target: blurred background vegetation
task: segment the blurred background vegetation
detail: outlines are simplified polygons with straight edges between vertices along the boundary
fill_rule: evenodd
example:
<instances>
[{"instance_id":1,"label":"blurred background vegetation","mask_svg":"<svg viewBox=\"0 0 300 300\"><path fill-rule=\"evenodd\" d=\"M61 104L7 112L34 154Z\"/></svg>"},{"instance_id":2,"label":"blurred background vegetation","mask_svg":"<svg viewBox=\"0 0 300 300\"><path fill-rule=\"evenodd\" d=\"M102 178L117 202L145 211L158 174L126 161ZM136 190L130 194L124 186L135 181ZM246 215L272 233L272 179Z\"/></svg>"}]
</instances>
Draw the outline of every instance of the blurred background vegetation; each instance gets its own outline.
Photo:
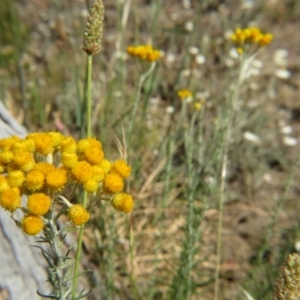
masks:
<instances>
[{"instance_id":1,"label":"blurred background vegetation","mask_svg":"<svg viewBox=\"0 0 300 300\"><path fill-rule=\"evenodd\" d=\"M140 79L150 66L126 55L126 48L131 45L150 44L164 52L163 56L143 83L132 134L126 150L133 172L128 187L135 199L135 208L129 217L117 213L102 202L91 209L93 217L87 228L84 243L85 255L82 264L85 269L91 269L89 279L93 292L89 299L213 299L217 239L218 205L221 194L221 174L224 150L224 136L228 123L228 101L237 81L240 60L229 37L236 27L256 26L274 35L273 44L257 52L239 94L228 152L228 163L223 220L219 299L247 299L243 291L247 291L254 299L271 299L279 268L284 258L290 253L299 251L299 189L300 75L300 2L289 0L178 1L106 0L104 4L106 9L102 51L94 60L93 75L93 130L110 159L119 157L116 137L123 142L123 133L128 129ZM21 0L2 0L0 12L0 98L19 121L26 125L29 131L56 130L79 138L83 133L85 122L85 109L86 55L82 49L82 38L91 1ZM193 101L189 103L179 99L177 91L186 87L193 95ZM194 102L201 103L201 110L195 110Z\"/></svg>"}]
</instances>

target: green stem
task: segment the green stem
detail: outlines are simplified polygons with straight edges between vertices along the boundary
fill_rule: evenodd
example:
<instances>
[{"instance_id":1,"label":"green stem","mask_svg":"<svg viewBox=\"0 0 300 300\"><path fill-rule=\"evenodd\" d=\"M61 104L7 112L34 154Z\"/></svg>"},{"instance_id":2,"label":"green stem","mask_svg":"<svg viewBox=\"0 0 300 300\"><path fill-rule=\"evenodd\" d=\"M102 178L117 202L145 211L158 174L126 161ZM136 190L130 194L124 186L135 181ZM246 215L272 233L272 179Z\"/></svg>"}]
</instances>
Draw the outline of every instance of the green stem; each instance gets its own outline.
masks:
<instances>
[{"instance_id":1,"label":"green stem","mask_svg":"<svg viewBox=\"0 0 300 300\"><path fill-rule=\"evenodd\" d=\"M90 137L92 132L91 127L91 101L91 90L92 72L92 60L93 56L92 55L88 55L88 59L87 78L87 131L86 133L87 137Z\"/></svg>"},{"instance_id":2,"label":"green stem","mask_svg":"<svg viewBox=\"0 0 300 300\"><path fill-rule=\"evenodd\" d=\"M226 193L227 181L226 183L228 160L228 154L230 141L231 139L235 116L235 108L237 105L241 85L243 81L243 74L246 63L253 59L254 56L248 58L248 60L242 60L238 76L238 79L234 89L229 99L229 102L227 108L227 115L225 118L225 127L226 125L224 136L222 148L223 148L222 155L220 194L218 212L217 238L216 261L215 273L214 290L214 300L218 300L219 296L219 278L221 266L222 239L223 213L224 208L224 204L226 197Z\"/></svg>"},{"instance_id":3,"label":"green stem","mask_svg":"<svg viewBox=\"0 0 300 300\"><path fill-rule=\"evenodd\" d=\"M92 132L91 127L91 92L92 70L92 60L93 56L88 54L87 82L87 89L86 93L87 97L87 109L86 107L87 115L87 129L86 136L90 138ZM80 262L81 254L83 237L84 225L81 225L80 227L78 240L77 245L75 261L74 273L73 282L73 286L72 299L75 299L78 283ZM83 201L82 205L85 209L87 206L87 193L88 192L84 191L83 196Z\"/></svg>"}]
</instances>

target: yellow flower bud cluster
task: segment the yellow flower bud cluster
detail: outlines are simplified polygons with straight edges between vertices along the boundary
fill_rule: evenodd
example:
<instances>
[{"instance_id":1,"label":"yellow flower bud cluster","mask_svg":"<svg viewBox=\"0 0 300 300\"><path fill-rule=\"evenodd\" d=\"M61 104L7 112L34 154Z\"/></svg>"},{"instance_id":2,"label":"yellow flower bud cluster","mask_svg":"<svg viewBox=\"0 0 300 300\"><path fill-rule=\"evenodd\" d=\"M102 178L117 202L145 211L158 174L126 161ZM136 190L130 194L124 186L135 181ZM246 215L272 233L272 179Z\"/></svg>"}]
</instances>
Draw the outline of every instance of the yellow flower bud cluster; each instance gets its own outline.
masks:
<instances>
[{"instance_id":1,"label":"yellow flower bud cluster","mask_svg":"<svg viewBox=\"0 0 300 300\"><path fill-rule=\"evenodd\" d=\"M178 90L177 94L178 96L182 101L191 102L193 98L193 94L187 89L181 89L179 90Z\"/></svg>"},{"instance_id":2,"label":"yellow flower bud cluster","mask_svg":"<svg viewBox=\"0 0 300 300\"><path fill-rule=\"evenodd\" d=\"M230 38L232 42L234 42L237 48L239 53L242 53L246 46L251 44L255 44L259 46L265 46L269 45L272 41L274 36L270 33L262 33L260 29L256 27L250 27L248 28L243 28L245 29L237 28L235 31L231 36Z\"/></svg>"},{"instance_id":3,"label":"yellow flower bud cluster","mask_svg":"<svg viewBox=\"0 0 300 300\"><path fill-rule=\"evenodd\" d=\"M161 53L159 50L155 49L150 45L139 45L137 46L131 46L127 47L127 53L132 56L148 62L153 62L157 60L161 57Z\"/></svg>"},{"instance_id":4,"label":"yellow flower bud cluster","mask_svg":"<svg viewBox=\"0 0 300 300\"><path fill-rule=\"evenodd\" d=\"M193 95L191 91L185 88L184 88L177 91L177 95L180 99L183 102L187 103L191 103L192 107L194 111L200 111L205 103L205 99L197 100L192 100L194 99Z\"/></svg>"},{"instance_id":5,"label":"yellow flower bud cluster","mask_svg":"<svg viewBox=\"0 0 300 300\"><path fill-rule=\"evenodd\" d=\"M110 198L112 206L118 210L129 213L133 207L133 201L131 196L123 193L124 180L130 176L131 168L123 159L112 162L104 158L101 142L93 138L82 139L77 142L71 137L55 132L31 133L24 139L14 136L4 139L0 139L0 206L9 212L13 212L20 207L26 214L21 224L27 234L38 234L43 228L43 219L50 209L56 196L69 184L81 185L87 192L104 194ZM88 221L89 213L81 205L70 205L68 215L71 221L76 225L80 225ZM23 194L28 196L26 208L22 207L21 198ZM114 199L118 197L117 206Z\"/></svg>"}]
</instances>

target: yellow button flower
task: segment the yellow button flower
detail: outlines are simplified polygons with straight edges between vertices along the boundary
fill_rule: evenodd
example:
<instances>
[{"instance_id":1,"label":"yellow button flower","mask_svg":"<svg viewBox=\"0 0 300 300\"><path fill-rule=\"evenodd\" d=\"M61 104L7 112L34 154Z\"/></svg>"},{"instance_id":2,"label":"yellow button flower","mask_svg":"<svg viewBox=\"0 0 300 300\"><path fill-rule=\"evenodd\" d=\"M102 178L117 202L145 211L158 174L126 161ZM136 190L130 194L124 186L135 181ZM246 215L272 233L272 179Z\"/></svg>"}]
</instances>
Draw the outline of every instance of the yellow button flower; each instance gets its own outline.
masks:
<instances>
[{"instance_id":1,"label":"yellow button flower","mask_svg":"<svg viewBox=\"0 0 300 300\"><path fill-rule=\"evenodd\" d=\"M78 161L78 154L77 156L76 152L62 152L62 156L61 160L63 165L67 168L72 168Z\"/></svg>"},{"instance_id":2,"label":"yellow button flower","mask_svg":"<svg viewBox=\"0 0 300 300\"><path fill-rule=\"evenodd\" d=\"M35 146L33 141L28 139L26 139L24 140L16 141L11 147L11 152L12 150L15 154L18 153L27 151L31 152L35 150Z\"/></svg>"},{"instance_id":3,"label":"yellow button flower","mask_svg":"<svg viewBox=\"0 0 300 300\"><path fill-rule=\"evenodd\" d=\"M44 224L43 225L43 220L38 216L33 214L29 214L25 216L22 221L22 227L25 233L29 235L35 235L39 233L43 228Z\"/></svg>"},{"instance_id":4,"label":"yellow button flower","mask_svg":"<svg viewBox=\"0 0 300 300\"><path fill-rule=\"evenodd\" d=\"M9 172L6 178L7 182L8 183L10 187L20 187L23 183L25 179L25 176L23 172L19 170L14 170Z\"/></svg>"},{"instance_id":5,"label":"yellow button flower","mask_svg":"<svg viewBox=\"0 0 300 300\"><path fill-rule=\"evenodd\" d=\"M52 190L55 191L59 191L64 187L67 182L67 174L66 170L59 168L60 169L56 169L48 174L46 177L46 186Z\"/></svg>"},{"instance_id":6,"label":"yellow button flower","mask_svg":"<svg viewBox=\"0 0 300 300\"><path fill-rule=\"evenodd\" d=\"M112 163L108 160L107 159L103 159L99 164L99 166L103 168L104 171L107 175L109 173L112 167Z\"/></svg>"},{"instance_id":7,"label":"yellow button flower","mask_svg":"<svg viewBox=\"0 0 300 300\"><path fill-rule=\"evenodd\" d=\"M273 39L273 35L269 33L262 35L261 39L259 41L259 45L264 46L265 46L269 45L272 41Z\"/></svg>"},{"instance_id":8,"label":"yellow button flower","mask_svg":"<svg viewBox=\"0 0 300 300\"><path fill-rule=\"evenodd\" d=\"M104 157L104 154L101 148L97 146L89 146L84 150L84 154L83 158L88 162L93 165L96 164L100 163Z\"/></svg>"},{"instance_id":9,"label":"yellow button flower","mask_svg":"<svg viewBox=\"0 0 300 300\"><path fill-rule=\"evenodd\" d=\"M9 189L10 187L7 181L5 176L1 175L0 176L0 193L5 190Z\"/></svg>"},{"instance_id":10,"label":"yellow button flower","mask_svg":"<svg viewBox=\"0 0 300 300\"><path fill-rule=\"evenodd\" d=\"M33 133L28 135L27 138L28 139L33 141L35 145L35 151L41 154L46 155L53 152L54 150L54 145L53 140L51 136L48 132L43 132L39 133Z\"/></svg>"},{"instance_id":11,"label":"yellow button flower","mask_svg":"<svg viewBox=\"0 0 300 300\"><path fill-rule=\"evenodd\" d=\"M83 153L87 147L96 146L102 149L102 145L100 141L99 141L94 138L89 137L89 138L84 139L80 139L77 144L77 148L79 153Z\"/></svg>"},{"instance_id":12,"label":"yellow button flower","mask_svg":"<svg viewBox=\"0 0 300 300\"><path fill-rule=\"evenodd\" d=\"M10 188L3 191L0 195L0 205L5 209L11 212L12 212L21 206L21 198L19 189L14 187L15 188Z\"/></svg>"},{"instance_id":13,"label":"yellow button flower","mask_svg":"<svg viewBox=\"0 0 300 300\"><path fill-rule=\"evenodd\" d=\"M203 105L199 102L196 102L192 105L194 105L194 109L197 111L201 110L202 106Z\"/></svg>"},{"instance_id":14,"label":"yellow button flower","mask_svg":"<svg viewBox=\"0 0 300 300\"><path fill-rule=\"evenodd\" d=\"M30 152L20 152L22 153L18 153L18 155L15 155L12 161L13 165L13 168L17 169L21 169L22 171L27 172L33 168L35 164L34 158Z\"/></svg>"},{"instance_id":15,"label":"yellow button flower","mask_svg":"<svg viewBox=\"0 0 300 300\"><path fill-rule=\"evenodd\" d=\"M38 215L45 215L49 210L51 205L51 201L49 197L45 194L41 193L36 193L29 196L27 204L28 210L32 213Z\"/></svg>"},{"instance_id":16,"label":"yellow button flower","mask_svg":"<svg viewBox=\"0 0 300 300\"><path fill-rule=\"evenodd\" d=\"M130 176L131 172L131 167L123 160L116 160L113 165L112 168L112 172L116 172L117 173L123 178L128 178Z\"/></svg>"},{"instance_id":17,"label":"yellow button flower","mask_svg":"<svg viewBox=\"0 0 300 300\"><path fill-rule=\"evenodd\" d=\"M69 208L68 214L69 218L74 225L80 225L84 224L89 220L90 216L90 215L84 207L78 204L75 204Z\"/></svg>"},{"instance_id":18,"label":"yellow button flower","mask_svg":"<svg viewBox=\"0 0 300 300\"><path fill-rule=\"evenodd\" d=\"M52 138L53 145L55 148L59 146L60 143L63 138L63 136L60 132L56 132L53 131L49 132L49 134Z\"/></svg>"},{"instance_id":19,"label":"yellow button flower","mask_svg":"<svg viewBox=\"0 0 300 300\"><path fill-rule=\"evenodd\" d=\"M4 164L6 164L12 161L14 157L14 155L12 151L8 150L4 150L4 151L0 153L0 162Z\"/></svg>"},{"instance_id":20,"label":"yellow button flower","mask_svg":"<svg viewBox=\"0 0 300 300\"><path fill-rule=\"evenodd\" d=\"M232 42L234 42L238 50L238 53L241 54L244 52L246 46L248 45L255 44L259 46L265 46L271 43L273 39L273 35L269 33L262 33L262 32L259 28L255 27L244 28L246 29L237 28L235 31L231 36L230 38Z\"/></svg>"},{"instance_id":21,"label":"yellow button flower","mask_svg":"<svg viewBox=\"0 0 300 300\"><path fill-rule=\"evenodd\" d=\"M93 176L92 178L98 182L104 181L103 180L106 174L105 170L100 166L98 165L94 165L93 167L92 165L93 171Z\"/></svg>"},{"instance_id":22,"label":"yellow button flower","mask_svg":"<svg viewBox=\"0 0 300 300\"><path fill-rule=\"evenodd\" d=\"M93 193L97 191L98 189L99 184L98 183L95 179L91 179L87 181L86 181L83 186L86 191L90 193Z\"/></svg>"},{"instance_id":23,"label":"yellow button flower","mask_svg":"<svg viewBox=\"0 0 300 300\"><path fill-rule=\"evenodd\" d=\"M155 49L150 45L139 45L137 46L131 46L127 47L127 53L132 56L148 62L153 62L157 60L161 57L161 53L159 50Z\"/></svg>"},{"instance_id":24,"label":"yellow button flower","mask_svg":"<svg viewBox=\"0 0 300 300\"><path fill-rule=\"evenodd\" d=\"M84 183L92 178L93 174L93 169L91 165L87 162L85 161L81 161L77 163L76 163L74 167L72 169L72 173L76 180L81 183Z\"/></svg>"},{"instance_id":25,"label":"yellow button flower","mask_svg":"<svg viewBox=\"0 0 300 300\"><path fill-rule=\"evenodd\" d=\"M103 184L105 191L106 192L111 193L115 193L120 192L123 190L124 184L122 179L120 175L113 173L106 175Z\"/></svg>"},{"instance_id":26,"label":"yellow button flower","mask_svg":"<svg viewBox=\"0 0 300 300\"><path fill-rule=\"evenodd\" d=\"M193 99L193 95L192 94L188 89L182 89L178 90L177 94L180 99L184 101L189 102Z\"/></svg>"},{"instance_id":27,"label":"yellow button flower","mask_svg":"<svg viewBox=\"0 0 300 300\"><path fill-rule=\"evenodd\" d=\"M26 175L25 182L28 189L33 191L40 190L44 185L45 177L43 173L41 171L37 170L32 170Z\"/></svg>"},{"instance_id":28,"label":"yellow button flower","mask_svg":"<svg viewBox=\"0 0 300 300\"><path fill-rule=\"evenodd\" d=\"M38 170L44 174L42 175L47 175L51 172L55 170L55 166L47 162L39 162L35 164L34 169L34 170Z\"/></svg>"},{"instance_id":29,"label":"yellow button flower","mask_svg":"<svg viewBox=\"0 0 300 300\"><path fill-rule=\"evenodd\" d=\"M119 193L114 196L111 201L112 205L116 210L126 212L124 213L128 213L133 210L134 202L132 196L129 194L123 193Z\"/></svg>"},{"instance_id":30,"label":"yellow button flower","mask_svg":"<svg viewBox=\"0 0 300 300\"><path fill-rule=\"evenodd\" d=\"M1 139L0 142L0 148L4 150L10 150L12 146L16 141L20 141L22 139L16 136L10 136L12 137Z\"/></svg>"},{"instance_id":31,"label":"yellow button flower","mask_svg":"<svg viewBox=\"0 0 300 300\"><path fill-rule=\"evenodd\" d=\"M67 137L63 137L61 141L60 142L60 147L61 151L68 152L76 152L77 148L77 144L74 138L69 136Z\"/></svg>"}]
</instances>

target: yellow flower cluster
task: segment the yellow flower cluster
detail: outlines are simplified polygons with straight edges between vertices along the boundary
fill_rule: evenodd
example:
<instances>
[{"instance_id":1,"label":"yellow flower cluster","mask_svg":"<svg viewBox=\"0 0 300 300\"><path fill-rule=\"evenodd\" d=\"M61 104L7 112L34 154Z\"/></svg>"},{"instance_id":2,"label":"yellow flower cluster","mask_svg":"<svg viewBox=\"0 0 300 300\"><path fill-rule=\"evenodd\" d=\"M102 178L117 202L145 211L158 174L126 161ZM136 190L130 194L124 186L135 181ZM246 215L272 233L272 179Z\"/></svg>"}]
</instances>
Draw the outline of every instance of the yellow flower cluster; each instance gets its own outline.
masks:
<instances>
[{"instance_id":1,"label":"yellow flower cluster","mask_svg":"<svg viewBox=\"0 0 300 300\"><path fill-rule=\"evenodd\" d=\"M193 95L191 91L185 88L184 88L177 91L177 95L180 99L181 100L186 103L191 103L192 106L194 111L200 111L205 103L205 99L200 100L193 100Z\"/></svg>"},{"instance_id":2,"label":"yellow flower cluster","mask_svg":"<svg viewBox=\"0 0 300 300\"><path fill-rule=\"evenodd\" d=\"M150 45L140 45L138 46L131 46L127 47L127 53L132 56L136 57L142 60L150 62L153 62L157 60L161 57L161 53L159 50L155 49Z\"/></svg>"},{"instance_id":3,"label":"yellow flower cluster","mask_svg":"<svg viewBox=\"0 0 300 300\"><path fill-rule=\"evenodd\" d=\"M191 92L192 91L190 91L187 89L182 89L178 90L177 94L180 99L184 101L190 102L192 100L193 96Z\"/></svg>"},{"instance_id":4,"label":"yellow flower cluster","mask_svg":"<svg viewBox=\"0 0 300 300\"><path fill-rule=\"evenodd\" d=\"M131 168L123 159L112 162L104 158L101 142L93 138L82 139L77 142L71 137L63 135L57 132L46 132L30 134L24 139L14 136L4 139L0 139L0 206L12 213L20 207L26 213L22 222L22 226L25 232L32 235L39 233L43 228L43 220L53 205L53 199L69 184L81 185L87 192L104 194L110 198L113 208L127 213L131 211L134 203L131 195L123 193L124 180L130 176ZM71 221L76 225L84 224L89 218L89 213L80 205L70 205L68 215ZM28 196L27 207L21 207L21 198L23 194Z\"/></svg>"},{"instance_id":5,"label":"yellow flower cluster","mask_svg":"<svg viewBox=\"0 0 300 300\"><path fill-rule=\"evenodd\" d=\"M248 27L250 28L240 29L242 28L237 28L230 38L236 45L240 53L242 53L245 46L251 44L255 44L259 46L266 46L271 43L273 39L273 35L270 33L262 33L260 29L256 27Z\"/></svg>"}]
</instances>

